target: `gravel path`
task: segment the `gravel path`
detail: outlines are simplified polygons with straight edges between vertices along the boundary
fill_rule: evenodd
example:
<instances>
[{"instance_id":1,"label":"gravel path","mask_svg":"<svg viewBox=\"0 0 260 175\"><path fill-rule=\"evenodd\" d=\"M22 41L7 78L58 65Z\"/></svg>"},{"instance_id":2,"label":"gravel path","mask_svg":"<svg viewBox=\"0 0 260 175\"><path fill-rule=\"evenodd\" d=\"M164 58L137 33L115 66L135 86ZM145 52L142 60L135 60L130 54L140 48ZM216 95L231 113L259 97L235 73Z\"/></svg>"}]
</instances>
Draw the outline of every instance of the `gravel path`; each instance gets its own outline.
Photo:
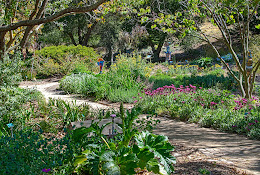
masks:
<instances>
[{"instance_id":1,"label":"gravel path","mask_svg":"<svg viewBox=\"0 0 260 175\"><path fill-rule=\"evenodd\" d=\"M242 169L239 174L251 174L260 175L260 141L253 140L249 140L248 138L234 134L226 133L219 132L215 130L207 128L201 128L195 124L190 124L178 121L173 120L165 117L159 117L161 122L156 128L153 133L167 135L172 143L181 145L185 145L186 148L190 148L196 152L204 154L203 161L206 161L207 163L220 164L224 164L235 168ZM44 95L46 99L52 98L57 99L61 99L66 100L72 102L77 102L77 104L87 103L91 107L94 109L99 109L118 108L120 103L94 102L89 100L83 99L76 95L69 95L58 89L59 85L58 81L50 80L52 81L24 82L21 83L20 87L25 88L37 89ZM177 152L175 155L176 158L180 157L184 157ZM125 108L130 108L134 106L132 105L126 104ZM214 174L230 174L228 173L211 173ZM184 169L191 165L187 164ZM196 158L201 159L201 156ZM195 174L193 173L186 173L189 174Z\"/></svg>"}]
</instances>

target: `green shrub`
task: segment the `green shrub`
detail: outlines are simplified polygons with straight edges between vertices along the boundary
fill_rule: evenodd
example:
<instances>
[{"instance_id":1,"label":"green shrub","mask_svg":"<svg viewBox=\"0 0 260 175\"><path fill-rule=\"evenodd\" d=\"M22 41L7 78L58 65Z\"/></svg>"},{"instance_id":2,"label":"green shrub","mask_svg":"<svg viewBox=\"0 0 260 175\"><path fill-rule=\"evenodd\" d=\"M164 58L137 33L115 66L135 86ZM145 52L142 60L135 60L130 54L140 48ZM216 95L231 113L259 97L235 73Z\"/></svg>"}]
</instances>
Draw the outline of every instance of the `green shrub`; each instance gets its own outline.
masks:
<instances>
[{"instance_id":1,"label":"green shrub","mask_svg":"<svg viewBox=\"0 0 260 175\"><path fill-rule=\"evenodd\" d=\"M144 86L143 82L146 78L146 77L150 75L151 70L147 64L139 57L132 57L128 58L124 56L118 58L117 63L112 65L109 71L102 74L97 74L97 75L89 73L85 73L73 74L67 76L62 79L60 83L60 87L65 91L71 93L81 94L85 96L92 96L96 98L96 100L103 99L107 99L114 102L132 102L134 101L132 97L136 95Z\"/></svg>"},{"instance_id":2,"label":"green shrub","mask_svg":"<svg viewBox=\"0 0 260 175\"><path fill-rule=\"evenodd\" d=\"M69 134L60 139L48 138L44 138L37 132L33 132L30 130L27 131L21 131L14 135L14 137L0 137L0 157L1 155L0 164L0 174L24 174L37 175L43 173L42 169L50 169L50 173L55 174L67 174L72 173L72 167L73 153L79 153L80 149L76 148L76 145L71 144Z\"/></svg>"},{"instance_id":3,"label":"green shrub","mask_svg":"<svg viewBox=\"0 0 260 175\"><path fill-rule=\"evenodd\" d=\"M0 86L16 86L18 85L21 80L22 82L21 69L22 63L20 59L20 54L18 53L17 52L14 56L14 58L10 59L6 57L5 57L3 62L0 61Z\"/></svg>"},{"instance_id":4,"label":"green shrub","mask_svg":"<svg viewBox=\"0 0 260 175\"><path fill-rule=\"evenodd\" d=\"M99 68L96 65L96 60L98 56L94 50L95 49L79 45L77 46L65 46L61 45L59 46L54 46L46 47L38 51L36 51L36 55L35 59L36 69L38 76L46 77L56 75L54 74L65 75L72 72L73 72L77 73L83 71L83 72L90 71L97 71L95 70Z\"/></svg>"},{"instance_id":5,"label":"green shrub","mask_svg":"<svg viewBox=\"0 0 260 175\"><path fill-rule=\"evenodd\" d=\"M18 129L18 130L25 126L25 121L27 121L26 115L24 115L26 111L24 105L29 102L31 102L35 100L39 100L42 98L41 97L40 93L34 90L31 90L23 89L15 87L9 87L11 86L7 87L0 87L0 122L0 131L3 130L0 134L8 135L8 131L6 124L11 123L15 124L15 130Z\"/></svg>"},{"instance_id":6,"label":"green shrub","mask_svg":"<svg viewBox=\"0 0 260 175\"><path fill-rule=\"evenodd\" d=\"M213 59L210 57L203 57L195 61L199 66L200 67L208 67L212 66Z\"/></svg>"},{"instance_id":7,"label":"green shrub","mask_svg":"<svg viewBox=\"0 0 260 175\"><path fill-rule=\"evenodd\" d=\"M239 88L238 87L238 85L234 78L230 76L226 77L223 75L219 76L220 72L216 70L215 70L210 73L210 72L206 75L199 76L189 75L179 75L174 78L166 74L154 75L149 78L149 82L153 83L153 88L155 89L162 86L174 84L175 86L179 86L182 85L187 86L190 84L206 88L211 88L215 86L220 84L220 86L224 89L230 90Z\"/></svg>"}]
</instances>

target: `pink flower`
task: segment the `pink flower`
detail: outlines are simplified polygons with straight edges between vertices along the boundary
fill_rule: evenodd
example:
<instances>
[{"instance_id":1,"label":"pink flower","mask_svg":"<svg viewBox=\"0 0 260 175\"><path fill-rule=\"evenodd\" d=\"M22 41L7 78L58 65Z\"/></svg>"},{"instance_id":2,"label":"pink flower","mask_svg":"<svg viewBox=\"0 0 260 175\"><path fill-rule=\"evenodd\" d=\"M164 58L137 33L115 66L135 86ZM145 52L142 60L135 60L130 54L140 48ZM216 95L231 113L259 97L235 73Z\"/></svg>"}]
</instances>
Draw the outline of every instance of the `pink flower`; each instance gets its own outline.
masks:
<instances>
[{"instance_id":1,"label":"pink flower","mask_svg":"<svg viewBox=\"0 0 260 175\"><path fill-rule=\"evenodd\" d=\"M116 116L116 114L111 114L110 116L113 118L117 117Z\"/></svg>"},{"instance_id":2,"label":"pink flower","mask_svg":"<svg viewBox=\"0 0 260 175\"><path fill-rule=\"evenodd\" d=\"M260 121L256 120L255 119L255 123L258 123Z\"/></svg>"},{"instance_id":3,"label":"pink flower","mask_svg":"<svg viewBox=\"0 0 260 175\"><path fill-rule=\"evenodd\" d=\"M183 105L185 102L186 101L182 101Z\"/></svg>"},{"instance_id":4,"label":"pink flower","mask_svg":"<svg viewBox=\"0 0 260 175\"><path fill-rule=\"evenodd\" d=\"M135 100L134 103L137 103L139 101Z\"/></svg>"},{"instance_id":5,"label":"pink flower","mask_svg":"<svg viewBox=\"0 0 260 175\"><path fill-rule=\"evenodd\" d=\"M142 97L138 97L141 99L142 99Z\"/></svg>"},{"instance_id":6,"label":"pink flower","mask_svg":"<svg viewBox=\"0 0 260 175\"><path fill-rule=\"evenodd\" d=\"M221 101L221 103L224 103L224 101Z\"/></svg>"},{"instance_id":7,"label":"pink flower","mask_svg":"<svg viewBox=\"0 0 260 175\"><path fill-rule=\"evenodd\" d=\"M250 111L252 108L253 107L249 107Z\"/></svg>"},{"instance_id":8,"label":"pink flower","mask_svg":"<svg viewBox=\"0 0 260 175\"><path fill-rule=\"evenodd\" d=\"M256 123L249 123L249 126L251 126L255 124Z\"/></svg>"},{"instance_id":9,"label":"pink flower","mask_svg":"<svg viewBox=\"0 0 260 175\"><path fill-rule=\"evenodd\" d=\"M197 101L197 99L194 99L194 101Z\"/></svg>"},{"instance_id":10,"label":"pink flower","mask_svg":"<svg viewBox=\"0 0 260 175\"><path fill-rule=\"evenodd\" d=\"M202 87L199 87L199 89L202 89Z\"/></svg>"},{"instance_id":11,"label":"pink flower","mask_svg":"<svg viewBox=\"0 0 260 175\"><path fill-rule=\"evenodd\" d=\"M133 97L131 98L135 98L137 97Z\"/></svg>"},{"instance_id":12,"label":"pink flower","mask_svg":"<svg viewBox=\"0 0 260 175\"><path fill-rule=\"evenodd\" d=\"M202 104L200 105L204 107L205 105L203 103L199 103Z\"/></svg>"},{"instance_id":13,"label":"pink flower","mask_svg":"<svg viewBox=\"0 0 260 175\"><path fill-rule=\"evenodd\" d=\"M234 110L238 110L238 108L236 107L234 107Z\"/></svg>"},{"instance_id":14,"label":"pink flower","mask_svg":"<svg viewBox=\"0 0 260 175\"><path fill-rule=\"evenodd\" d=\"M176 98L173 99L176 100Z\"/></svg>"}]
</instances>

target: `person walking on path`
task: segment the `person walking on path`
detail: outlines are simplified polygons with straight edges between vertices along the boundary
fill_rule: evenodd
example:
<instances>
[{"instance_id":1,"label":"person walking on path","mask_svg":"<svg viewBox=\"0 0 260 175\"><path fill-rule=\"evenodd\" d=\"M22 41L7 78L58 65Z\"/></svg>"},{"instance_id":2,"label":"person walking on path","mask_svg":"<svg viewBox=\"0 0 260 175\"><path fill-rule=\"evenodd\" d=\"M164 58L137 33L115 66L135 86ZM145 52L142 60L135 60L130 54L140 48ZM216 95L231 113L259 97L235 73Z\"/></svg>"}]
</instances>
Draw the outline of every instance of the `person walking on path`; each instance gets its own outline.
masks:
<instances>
[{"instance_id":1,"label":"person walking on path","mask_svg":"<svg viewBox=\"0 0 260 175\"><path fill-rule=\"evenodd\" d=\"M100 67L100 73L101 75L102 71L104 64L104 59L103 58L99 58L98 61L98 63L97 63Z\"/></svg>"}]
</instances>

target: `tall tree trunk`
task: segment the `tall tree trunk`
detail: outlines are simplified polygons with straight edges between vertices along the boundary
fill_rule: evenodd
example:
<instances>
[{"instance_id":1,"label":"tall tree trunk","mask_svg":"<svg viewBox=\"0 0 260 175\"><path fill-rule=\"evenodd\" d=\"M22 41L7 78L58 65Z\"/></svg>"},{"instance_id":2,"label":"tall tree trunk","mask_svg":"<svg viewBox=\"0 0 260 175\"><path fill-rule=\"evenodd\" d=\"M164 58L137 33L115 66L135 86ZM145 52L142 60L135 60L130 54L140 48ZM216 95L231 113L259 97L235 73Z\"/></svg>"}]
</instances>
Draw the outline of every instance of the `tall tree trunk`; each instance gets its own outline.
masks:
<instances>
[{"instance_id":1,"label":"tall tree trunk","mask_svg":"<svg viewBox=\"0 0 260 175\"><path fill-rule=\"evenodd\" d=\"M107 61L111 60L112 56L112 48L110 44L107 48L108 48L108 53L107 60L105 61Z\"/></svg>"},{"instance_id":2,"label":"tall tree trunk","mask_svg":"<svg viewBox=\"0 0 260 175\"><path fill-rule=\"evenodd\" d=\"M163 44L165 40L165 37L161 40L160 41L157 48L155 50L155 45L151 39L149 38L148 40L150 45L152 49L153 55L153 61L159 61L159 57Z\"/></svg>"},{"instance_id":3,"label":"tall tree trunk","mask_svg":"<svg viewBox=\"0 0 260 175\"><path fill-rule=\"evenodd\" d=\"M76 46L77 46L77 44L75 40L72 32L65 32L70 38L72 43Z\"/></svg>"},{"instance_id":4,"label":"tall tree trunk","mask_svg":"<svg viewBox=\"0 0 260 175\"><path fill-rule=\"evenodd\" d=\"M0 61L3 62L5 50L5 36L6 32L0 32Z\"/></svg>"},{"instance_id":5,"label":"tall tree trunk","mask_svg":"<svg viewBox=\"0 0 260 175\"><path fill-rule=\"evenodd\" d=\"M88 30L86 34L85 32L83 43L84 46L87 46L88 44L89 38L90 40L91 33L97 24L96 20L89 29L88 27Z\"/></svg>"}]
</instances>

